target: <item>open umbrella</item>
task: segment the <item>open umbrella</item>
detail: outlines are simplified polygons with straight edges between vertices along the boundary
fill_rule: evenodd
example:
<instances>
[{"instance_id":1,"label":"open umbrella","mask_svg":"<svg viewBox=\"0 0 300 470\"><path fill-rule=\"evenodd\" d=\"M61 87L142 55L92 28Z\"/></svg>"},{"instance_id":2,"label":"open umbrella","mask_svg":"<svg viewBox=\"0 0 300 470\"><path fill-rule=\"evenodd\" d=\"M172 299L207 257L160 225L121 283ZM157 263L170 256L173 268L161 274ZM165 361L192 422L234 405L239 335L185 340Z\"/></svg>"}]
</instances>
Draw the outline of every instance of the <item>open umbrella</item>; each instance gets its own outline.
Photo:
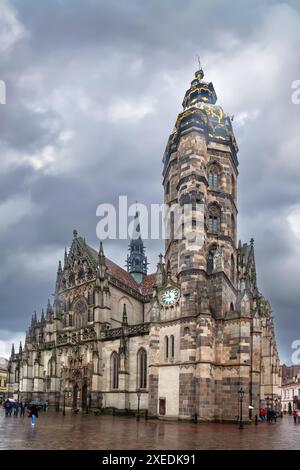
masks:
<instances>
[{"instance_id":1,"label":"open umbrella","mask_svg":"<svg viewBox=\"0 0 300 470\"><path fill-rule=\"evenodd\" d=\"M34 405L41 406L42 404L42 402L36 401L32 401L28 404L30 405Z\"/></svg>"},{"instance_id":2,"label":"open umbrella","mask_svg":"<svg viewBox=\"0 0 300 470\"><path fill-rule=\"evenodd\" d=\"M12 403L15 403L15 400L11 398L8 398L8 401Z\"/></svg>"}]
</instances>

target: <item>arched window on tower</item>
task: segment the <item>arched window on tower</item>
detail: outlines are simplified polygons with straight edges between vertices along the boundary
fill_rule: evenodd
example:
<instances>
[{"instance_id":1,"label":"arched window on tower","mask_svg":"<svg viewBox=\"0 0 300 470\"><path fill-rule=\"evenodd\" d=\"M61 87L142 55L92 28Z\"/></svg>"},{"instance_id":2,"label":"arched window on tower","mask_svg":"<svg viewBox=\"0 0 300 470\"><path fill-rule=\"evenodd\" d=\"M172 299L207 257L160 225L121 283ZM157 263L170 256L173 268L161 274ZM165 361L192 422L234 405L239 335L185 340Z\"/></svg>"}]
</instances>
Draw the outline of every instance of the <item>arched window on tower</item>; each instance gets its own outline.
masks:
<instances>
[{"instance_id":1,"label":"arched window on tower","mask_svg":"<svg viewBox=\"0 0 300 470\"><path fill-rule=\"evenodd\" d=\"M119 358L117 352L113 352L111 356L111 388L114 389L118 389L119 385Z\"/></svg>"},{"instance_id":2,"label":"arched window on tower","mask_svg":"<svg viewBox=\"0 0 300 470\"><path fill-rule=\"evenodd\" d=\"M220 169L218 165L214 164L212 164L211 166L210 164L208 175L209 189L213 190L214 191L219 191L220 189Z\"/></svg>"},{"instance_id":3,"label":"arched window on tower","mask_svg":"<svg viewBox=\"0 0 300 470\"><path fill-rule=\"evenodd\" d=\"M171 359L174 359L175 353L175 342L174 337L172 334L170 337L170 349L171 349L170 353Z\"/></svg>"},{"instance_id":4,"label":"arched window on tower","mask_svg":"<svg viewBox=\"0 0 300 470\"><path fill-rule=\"evenodd\" d=\"M231 234L233 241L235 238L235 219L233 214L231 214Z\"/></svg>"},{"instance_id":5,"label":"arched window on tower","mask_svg":"<svg viewBox=\"0 0 300 470\"><path fill-rule=\"evenodd\" d=\"M167 360L169 356L169 340L168 336L165 336L164 341L165 357Z\"/></svg>"},{"instance_id":6,"label":"arched window on tower","mask_svg":"<svg viewBox=\"0 0 300 470\"><path fill-rule=\"evenodd\" d=\"M234 257L235 256L231 255L230 272L230 277L232 282L234 283L235 281L235 262Z\"/></svg>"},{"instance_id":7,"label":"arched window on tower","mask_svg":"<svg viewBox=\"0 0 300 470\"><path fill-rule=\"evenodd\" d=\"M231 194L234 200L236 197L236 183L234 175L232 175L231 178Z\"/></svg>"},{"instance_id":8,"label":"arched window on tower","mask_svg":"<svg viewBox=\"0 0 300 470\"><path fill-rule=\"evenodd\" d=\"M170 193L170 182L168 181L166 185L166 195L168 196Z\"/></svg>"},{"instance_id":9,"label":"arched window on tower","mask_svg":"<svg viewBox=\"0 0 300 470\"><path fill-rule=\"evenodd\" d=\"M209 207L208 226L208 230L210 233L217 234L220 232L220 227L221 213L220 209L217 204L213 204Z\"/></svg>"},{"instance_id":10,"label":"arched window on tower","mask_svg":"<svg viewBox=\"0 0 300 470\"><path fill-rule=\"evenodd\" d=\"M137 357L138 365L137 376L138 384L138 388L147 388L147 354L144 348L141 348L138 352Z\"/></svg>"},{"instance_id":11,"label":"arched window on tower","mask_svg":"<svg viewBox=\"0 0 300 470\"><path fill-rule=\"evenodd\" d=\"M185 335L183 336L190 336L190 331L189 327L185 327L184 330L183 334Z\"/></svg>"},{"instance_id":12,"label":"arched window on tower","mask_svg":"<svg viewBox=\"0 0 300 470\"><path fill-rule=\"evenodd\" d=\"M217 248L217 245L214 244L209 248L207 256L207 273L210 274L213 272L214 268L214 259Z\"/></svg>"}]
</instances>

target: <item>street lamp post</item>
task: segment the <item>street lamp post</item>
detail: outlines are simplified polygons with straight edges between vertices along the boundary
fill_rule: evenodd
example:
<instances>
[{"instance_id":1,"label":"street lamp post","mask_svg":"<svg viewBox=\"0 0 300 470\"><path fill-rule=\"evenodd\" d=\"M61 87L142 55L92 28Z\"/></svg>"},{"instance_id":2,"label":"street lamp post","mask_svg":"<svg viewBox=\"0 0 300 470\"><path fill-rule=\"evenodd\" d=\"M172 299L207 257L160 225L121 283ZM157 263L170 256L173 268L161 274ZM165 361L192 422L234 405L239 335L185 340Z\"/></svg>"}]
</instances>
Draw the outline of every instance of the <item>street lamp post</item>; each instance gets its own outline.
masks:
<instances>
[{"instance_id":1,"label":"street lamp post","mask_svg":"<svg viewBox=\"0 0 300 470\"><path fill-rule=\"evenodd\" d=\"M137 418L136 416L137 421L141 420L140 419L140 403L141 393L139 389L137 392L138 404Z\"/></svg>"},{"instance_id":2,"label":"street lamp post","mask_svg":"<svg viewBox=\"0 0 300 470\"><path fill-rule=\"evenodd\" d=\"M65 387L63 394L64 392L63 399L63 416L65 416L66 412L65 413L65 408L66 396L67 390Z\"/></svg>"},{"instance_id":3,"label":"street lamp post","mask_svg":"<svg viewBox=\"0 0 300 470\"><path fill-rule=\"evenodd\" d=\"M239 425L239 429L243 429L244 428L243 421L243 403L244 391L241 387L238 392L239 393L240 403L240 416Z\"/></svg>"},{"instance_id":4,"label":"street lamp post","mask_svg":"<svg viewBox=\"0 0 300 470\"><path fill-rule=\"evenodd\" d=\"M89 394L86 405L86 414L88 414L91 407L91 394Z\"/></svg>"}]
</instances>

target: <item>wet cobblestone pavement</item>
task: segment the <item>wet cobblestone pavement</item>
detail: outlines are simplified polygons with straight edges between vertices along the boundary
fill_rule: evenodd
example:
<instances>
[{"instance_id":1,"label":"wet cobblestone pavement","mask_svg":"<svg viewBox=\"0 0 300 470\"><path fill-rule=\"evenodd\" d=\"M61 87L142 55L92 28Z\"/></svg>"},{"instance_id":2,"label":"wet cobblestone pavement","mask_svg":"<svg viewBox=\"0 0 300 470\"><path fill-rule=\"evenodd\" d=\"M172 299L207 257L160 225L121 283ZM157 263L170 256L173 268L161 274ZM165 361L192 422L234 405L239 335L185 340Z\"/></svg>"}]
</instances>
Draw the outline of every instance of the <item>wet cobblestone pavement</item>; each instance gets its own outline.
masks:
<instances>
[{"instance_id":1,"label":"wet cobblestone pavement","mask_svg":"<svg viewBox=\"0 0 300 470\"><path fill-rule=\"evenodd\" d=\"M247 426L241 431L236 424L203 424L183 423L152 420L136 422L135 418L112 416L96 416L83 414L71 415L69 411L65 416L57 412L40 413L36 426L32 428L29 417L5 417L1 409L0 422L0 449L96 449L101 450L126 449L145 449L149 450L172 449L300 449L300 424L295 425L290 417L286 416L275 424L261 423L257 426L253 424Z\"/></svg>"}]
</instances>

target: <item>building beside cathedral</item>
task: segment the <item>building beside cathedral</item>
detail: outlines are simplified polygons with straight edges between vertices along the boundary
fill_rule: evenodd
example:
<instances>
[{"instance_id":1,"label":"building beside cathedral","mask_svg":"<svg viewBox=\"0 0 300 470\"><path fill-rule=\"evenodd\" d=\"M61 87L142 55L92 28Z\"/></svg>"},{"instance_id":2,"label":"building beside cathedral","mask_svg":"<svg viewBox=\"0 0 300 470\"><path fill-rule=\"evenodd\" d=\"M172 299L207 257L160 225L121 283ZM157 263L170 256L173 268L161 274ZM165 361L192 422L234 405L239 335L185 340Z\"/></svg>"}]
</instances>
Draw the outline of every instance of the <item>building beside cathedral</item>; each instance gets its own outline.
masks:
<instances>
[{"instance_id":1,"label":"building beside cathedral","mask_svg":"<svg viewBox=\"0 0 300 470\"><path fill-rule=\"evenodd\" d=\"M249 404L254 407L254 415L268 401L280 400L279 360L270 305L257 288L254 243L237 243L237 213L238 149L230 118L216 102L217 97L212 83L205 82L203 71L198 69L183 99L183 111L178 115L173 132L169 138L163 160L164 201L169 206L178 205L183 209L188 203L193 209L192 217L196 219L199 203L204 209L204 241L198 244L185 232L182 239L175 239L173 232L165 243L165 256L160 255L156 273L148 274L144 245L141 237L130 241L126 271L106 257L102 244L96 252L75 230L70 250L65 252L63 264L59 261L53 306L50 302L39 318L34 314L23 345L16 352L13 347L9 363L9 394L18 398L48 400L50 404L61 403L65 397L67 407L84 408L88 406L124 410L137 410L138 404L152 416L189 419L197 415L200 420L237 420L239 389L244 389L244 417L248 416ZM193 220L189 231L198 229Z\"/></svg>"}]
</instances>

